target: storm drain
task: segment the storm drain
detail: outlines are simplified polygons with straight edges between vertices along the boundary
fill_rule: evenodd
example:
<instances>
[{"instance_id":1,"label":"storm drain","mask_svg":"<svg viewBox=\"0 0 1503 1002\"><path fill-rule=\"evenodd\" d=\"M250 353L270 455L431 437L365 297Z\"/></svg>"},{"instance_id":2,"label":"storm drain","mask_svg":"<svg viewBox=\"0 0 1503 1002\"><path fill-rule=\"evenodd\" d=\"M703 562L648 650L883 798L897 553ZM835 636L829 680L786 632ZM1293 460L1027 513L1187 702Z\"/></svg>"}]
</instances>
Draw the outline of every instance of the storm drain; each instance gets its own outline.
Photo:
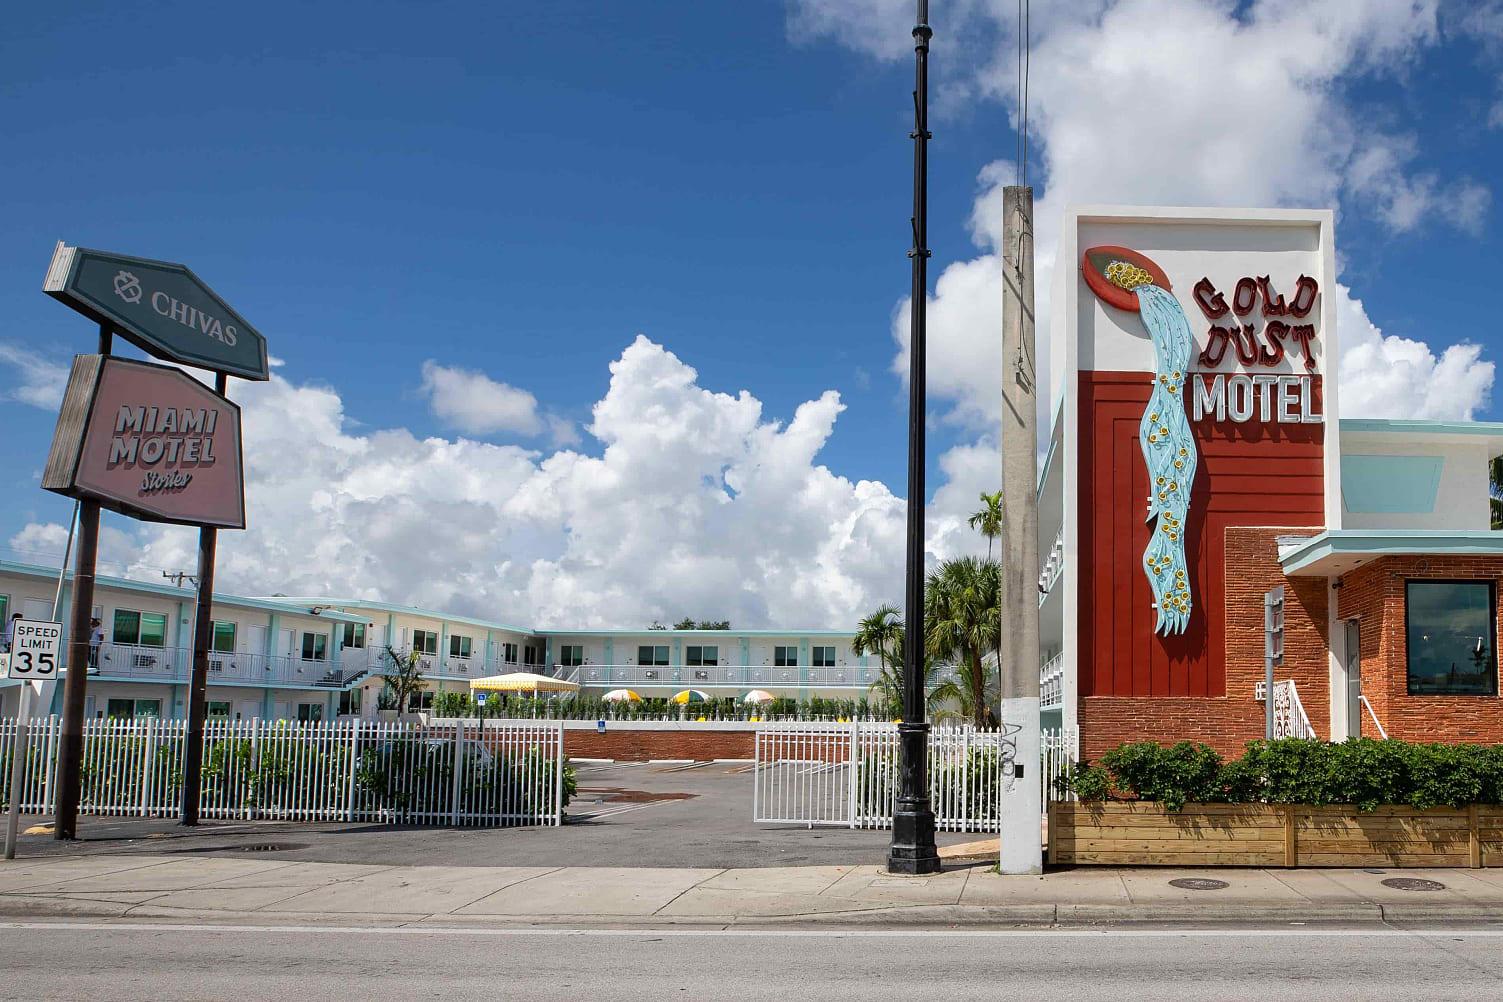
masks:
<instances>
[{"instance_id":1,"label":"storm drain","mask_svg":"<svg viewBox=\"0 0 1503 1002\"><path fill-rule=\"evenodd\" d=\"M1168 881L1169 885L1181 889L1201 891L1219 890L1227 888L1229 884L1222 880L1206 878L1178 878Z\"/></svg>"},{"instance_id":2,"label":"storm drain","mask_svg":"<svg viewBox=\"0 0 1503 1002\"><path fill-rule=\"evenodd\" d=\"M1395 877L1386 879L1381 882L1384 886L1396 889L1410 891L1440 891L1446 889L1446 885L1437 881L1420 878Z\"/></svg>"}]
</instances>

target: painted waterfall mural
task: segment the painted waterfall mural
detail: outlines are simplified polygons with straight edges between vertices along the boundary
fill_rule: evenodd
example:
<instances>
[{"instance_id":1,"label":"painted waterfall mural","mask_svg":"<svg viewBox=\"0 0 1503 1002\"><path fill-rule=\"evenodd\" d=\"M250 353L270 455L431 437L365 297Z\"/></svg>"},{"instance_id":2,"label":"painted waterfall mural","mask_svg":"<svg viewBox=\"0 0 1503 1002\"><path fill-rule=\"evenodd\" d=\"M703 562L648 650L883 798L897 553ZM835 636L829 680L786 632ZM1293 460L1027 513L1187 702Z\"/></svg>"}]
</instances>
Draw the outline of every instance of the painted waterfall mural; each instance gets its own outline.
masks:
<instances>
[{"instance_id":1,"label":"painted waterfall mural","mask_svg":"<svg viewBox=\"0 0 1503 1002\"><path fill-rule=\"evenodd\" d=\"M1088 249L1083 256L1083 272L1088 285L1101 300L1117 308L1140 313L1154 347L1155 367L1153 388L1139 427L1140 444L1150 478L1146 520L1155 524L1142 563L1152 591L1157 615L1156 632L1165 636L1185 632L1193 606L1185 554L1185 529L1198 457L1184 402L1194 341L1188 320L1161 268L1141 254L1124 247L1100 246Z\"/></svg>"}]
</instances>

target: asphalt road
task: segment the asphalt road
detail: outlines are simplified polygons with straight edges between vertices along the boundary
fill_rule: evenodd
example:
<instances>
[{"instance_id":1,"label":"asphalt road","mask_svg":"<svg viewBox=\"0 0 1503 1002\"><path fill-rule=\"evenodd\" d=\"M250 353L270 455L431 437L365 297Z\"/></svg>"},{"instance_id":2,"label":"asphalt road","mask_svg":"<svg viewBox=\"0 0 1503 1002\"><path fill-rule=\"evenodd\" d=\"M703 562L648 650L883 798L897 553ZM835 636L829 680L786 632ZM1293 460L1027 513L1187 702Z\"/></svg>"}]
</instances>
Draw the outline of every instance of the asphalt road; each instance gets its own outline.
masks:
<instances>
[{"instance_id":1,"label":"asphalt road","mask_svg":"<svg viewBox=\"0 0 1503 1002\"><path fill-rule=\"evenodd\" d=\"M217 928L76 923L68 925L14 924L0 927L0 999L235 999L239 1002L287 998L613 1000L677 998L799 999L975 998L1216 1000L1496 998L1503 992L1503 931L1455 932L1240 930L1192 931L892 933L619 931L613 932L311 928Z\"/></svg>"},{"instance_id":2,"label":"asphalt road","mask_svg":"<svg viewBox=\"0 0 1503 1002\"><path fill-rule=\"evenodd\" d=\"M749 764L578 764L578 795L568 808L564 828L419 828L372 824L351 824L205 821L197 830L182 829L169 819L80 817L78 843L59 843L42 834L22 838L20 855L150 852L242 856L247 847L255 847L257 858L392 865L495 866L707 867L721 868L878 863L884 859L891 835L887 831L757 825L752 823L752 777ZM972 841L983 835L941 833L939 845ZM27 818L28 824L51 819Z\"/></svg>"}]
</instances>

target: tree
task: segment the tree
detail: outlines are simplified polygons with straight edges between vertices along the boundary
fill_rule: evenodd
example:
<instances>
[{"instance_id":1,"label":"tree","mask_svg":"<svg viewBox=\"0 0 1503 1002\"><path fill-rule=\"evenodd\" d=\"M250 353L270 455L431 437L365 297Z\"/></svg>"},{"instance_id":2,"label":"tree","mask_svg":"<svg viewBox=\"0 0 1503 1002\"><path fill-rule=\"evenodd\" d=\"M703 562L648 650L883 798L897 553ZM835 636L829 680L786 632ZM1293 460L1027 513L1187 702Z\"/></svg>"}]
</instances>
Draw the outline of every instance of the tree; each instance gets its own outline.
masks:
<instances>
[{"instance_id":1,"label":"tree","mask_svg":"<svg viewBox=\"0 0 1503 1002\"><path fill-rule=\"evenodd\" d=\"M899 611L894 606L885 603L860 621L857 634L852 638L852 652L858 656L876 653L878 661L878 676L868 689L885 701L890 708L898 709L902 707L904 650L903 644L904 630ZM937 684L937 677L943 667L939 662L925 657L923 668L927 708L952 692L947 686Z\"/></svg>"},{"instance_id":2,"label":"tree","mask_svg":"<svg viewBox=\"0 0 1503 1002\"><path fill-rule=\"evenodd\" d=\"M983 507L968 518L968 523L971 528L980 532L988 541L987 558L991 560L993 542L1002 535L1003 527L1002 493L1000 490L992 493L982 492L979 497Z\"/></svg>"},{"instance_id":3,"label":"tree","mask_svg":"<svg viewBox=\"0 0 1503 1002\"><path fill-rule=\"evenodd\" d=\"M1503 529L1503 456L1491 460L1489 464L1489 492L1490 526L1494 530Z\"/></svg>"},{"instance_id":4,"label":"tree","mask_svg":"<svg viewBox=\"0 0 1503 1002\"><path fill-rule=\"evenodd\" d=\"M405 713L412 696L425 690L428 684L421 667L422 652L414 650L399 654L392 646L387 645L385 650L394 670L386 676L386 685L394 697L398 714Z\"/></svg>"},{"instance_id":5,"label":"tree","mask_svg":"<svg viewBox=\"0 0 1503 1002\"><path fill-rule=\"evenodd\" d=\"M685 617L673 625L672 630L729 630L731 626L729 620L703 620L697 621L690 617ZM655 622L649 629L668 629Z\"/></svg>"},{"instance_id":6,"label":"tree","mask_svg":"<svg viewBox=\"0 0 1503 1002\"><path fill-rule=\"evenodd\" d=\"M946 561L927 578L925 596L926 645L929 656L956 665L955 693L963 710L977 727L994 728L998 723L993 706L998 697L994 670L987 667L984 656L998 646L1000 627L1000 568L996 562L975 557L963 557Z\"/></svg>"}]
</instances>

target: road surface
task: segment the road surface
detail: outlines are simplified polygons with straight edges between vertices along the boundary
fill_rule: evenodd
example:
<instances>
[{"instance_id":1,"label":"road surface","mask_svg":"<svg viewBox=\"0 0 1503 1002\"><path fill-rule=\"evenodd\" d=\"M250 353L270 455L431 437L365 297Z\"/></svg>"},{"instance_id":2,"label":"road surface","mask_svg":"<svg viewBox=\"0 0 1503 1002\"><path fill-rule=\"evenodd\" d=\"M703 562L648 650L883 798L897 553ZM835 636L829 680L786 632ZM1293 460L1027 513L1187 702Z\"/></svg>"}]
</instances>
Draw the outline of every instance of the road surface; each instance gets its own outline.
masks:
<instances>
[{"instance_id":1,"label":"road surface","mask_svg":"<svg viewBox=\"0 0 1503 1002\"><path fill-rule=\"evenodd\" d=\"M80 923L0 923L0 999L233 999L237 1002L318 998L399 999L590 999L733 998L738 1000L1011 999L1214 999L1495 998L1503 994L1503 929L1417 933L1386 929L1308 929L935 932L871 931L610 931L308 927L275 926L224 928L187 925Z\"/></svg>"}]
</instances>

